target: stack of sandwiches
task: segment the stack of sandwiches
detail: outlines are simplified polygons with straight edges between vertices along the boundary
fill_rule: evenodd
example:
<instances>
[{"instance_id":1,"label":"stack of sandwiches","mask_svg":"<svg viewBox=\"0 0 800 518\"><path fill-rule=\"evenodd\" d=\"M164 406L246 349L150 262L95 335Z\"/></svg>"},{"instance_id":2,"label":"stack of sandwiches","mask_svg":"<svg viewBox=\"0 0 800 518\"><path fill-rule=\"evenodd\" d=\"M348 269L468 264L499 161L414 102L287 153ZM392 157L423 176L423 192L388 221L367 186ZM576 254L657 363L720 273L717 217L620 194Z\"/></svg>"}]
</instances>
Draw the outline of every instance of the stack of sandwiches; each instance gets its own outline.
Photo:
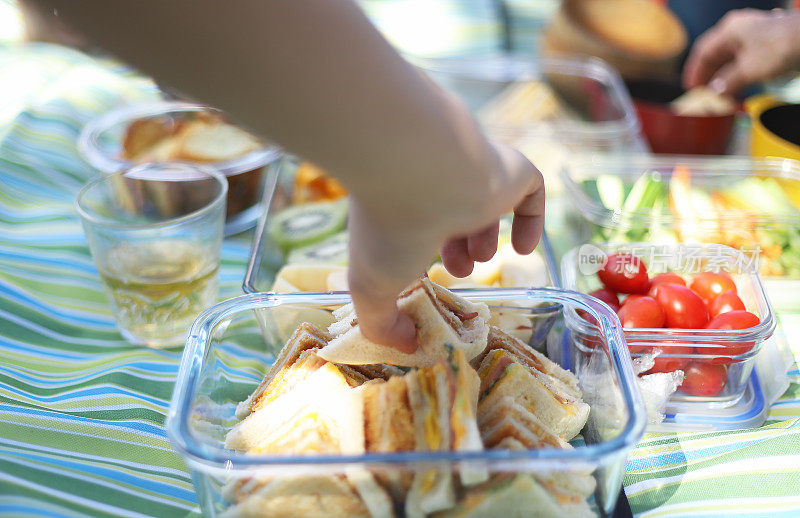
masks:
<instances>
[{"instance_id":1,"label":"stack of sandwiches","mask_svg":"<svg viewBox=\"0 0 800 518\"><path fill-rule=\"evenodd\" d=\"M302 324L281 351L273 366L251 396L237 407L236 416L241 419L226 435L226 448L250 454L271 455L368 454L404 452L464 452L500 449L572 448L569 442L583 428L589 412L573 375L517 339L488 324L489 312L487 306L466 301L424 278L401 295L397 305L417 323L419 347L415 354L404 354L373 343L362 336L351 307L340 308L327 332L310 324ZM586 500L595 489L591 473L490 473L485 465L474 461L455 465L438 464L390 469L346 468L343 474L238 478L229 482L223 490L230 516L458 516L473 517L502 514L533 516L593 516Z\"/></svg>"}]
</instances>

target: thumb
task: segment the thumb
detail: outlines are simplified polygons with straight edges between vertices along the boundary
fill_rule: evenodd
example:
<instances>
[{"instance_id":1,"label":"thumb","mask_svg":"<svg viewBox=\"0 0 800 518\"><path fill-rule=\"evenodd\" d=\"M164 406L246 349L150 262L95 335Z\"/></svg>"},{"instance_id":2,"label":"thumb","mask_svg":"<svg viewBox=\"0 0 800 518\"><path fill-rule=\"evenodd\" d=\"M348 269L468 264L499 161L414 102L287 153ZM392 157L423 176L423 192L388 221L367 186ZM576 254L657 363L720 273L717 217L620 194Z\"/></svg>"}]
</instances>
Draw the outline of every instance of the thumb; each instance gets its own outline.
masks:
<instances>
[{"instance_id":1,"label":"thumb","mask_svg":"<svg viewBox=\"0 0 800 518\"><path fill-rule=\"evenodd\" d=\"M424 271L427 261L425 254L418 251L425 249L417 246L406 236L390 227L383 228L353 199L350 205L349 222L349 260L348 281L357 317L362 334L371 341L395 348L405 353L412 353L417 349L416 330L411 319L397 309L396 301L398 294Z\"/></svg>"},{"instance_id":2,"label":"thumb","mask_svg":"<svg viewBox=\"0 0 800 518\"><path fill-rule=\"evenodd\" d=\"M709 82L708 87L719 94L732 95L736 94L750 84L755 81L746 71L739 60L734 60L725 65L717 71Z\"/></svg>"}]
</instances>

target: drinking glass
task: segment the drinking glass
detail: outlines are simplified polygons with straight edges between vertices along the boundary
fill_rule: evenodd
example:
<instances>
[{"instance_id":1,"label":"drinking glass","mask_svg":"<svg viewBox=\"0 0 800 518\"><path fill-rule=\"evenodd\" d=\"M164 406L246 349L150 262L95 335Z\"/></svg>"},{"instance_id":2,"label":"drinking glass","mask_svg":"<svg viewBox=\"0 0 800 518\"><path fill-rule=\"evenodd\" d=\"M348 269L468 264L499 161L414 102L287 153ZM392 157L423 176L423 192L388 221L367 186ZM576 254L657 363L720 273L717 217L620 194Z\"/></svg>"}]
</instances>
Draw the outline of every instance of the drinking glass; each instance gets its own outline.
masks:
<instances>
[{"instance_id":1,"label":"drinking glass","mask_svg":"<svg viewBox=\"0 0 800 518\"><path fill-rule=\"evenodd\" d=\"M200 312L216 302L218 291L218 275L226 205L227 181L223 175L207 167L182 163L145 163L124 171L101 176L92 180L79 192L76 203L91 252L111 303L119 329L124 338L134 344L160 348L183 344L190 325Z\"/></svg>"}]
</instances>

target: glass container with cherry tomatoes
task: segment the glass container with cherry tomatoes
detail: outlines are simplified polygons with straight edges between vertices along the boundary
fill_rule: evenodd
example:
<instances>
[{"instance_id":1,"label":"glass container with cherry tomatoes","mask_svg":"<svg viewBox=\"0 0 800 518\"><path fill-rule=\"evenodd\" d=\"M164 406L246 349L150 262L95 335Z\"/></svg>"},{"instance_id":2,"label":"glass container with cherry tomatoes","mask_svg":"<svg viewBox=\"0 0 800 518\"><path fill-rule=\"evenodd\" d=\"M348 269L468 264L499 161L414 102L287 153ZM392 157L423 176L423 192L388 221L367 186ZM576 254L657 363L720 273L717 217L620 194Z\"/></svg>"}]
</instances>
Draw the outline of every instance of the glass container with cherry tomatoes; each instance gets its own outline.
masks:
<instances>
[{"instance_id":1,"label":"glass container with cherry tomatoes","mask_svg":"<svg viewBox=\"0 0 800 518\"><path fill-rule=\"evenodd\" d=\"M618 314L632 359L658 351L653 368L646 373L683 371L684 382L673 396L675 401L709 403L722 407L735 404L744 393L754 365L754 359L763 344L773 333L776 323L774 313L757 270L757 259L727 246L708 244L660 244L635 243L622 245L586 245L572 250L563 257L561 270L565 288L590 294L609 305ZM567 326L571 333L575 361L580 363L598 342L598 330L595 324L574 310L567 310L565 316Z\"/></svg>"}]
</instances>

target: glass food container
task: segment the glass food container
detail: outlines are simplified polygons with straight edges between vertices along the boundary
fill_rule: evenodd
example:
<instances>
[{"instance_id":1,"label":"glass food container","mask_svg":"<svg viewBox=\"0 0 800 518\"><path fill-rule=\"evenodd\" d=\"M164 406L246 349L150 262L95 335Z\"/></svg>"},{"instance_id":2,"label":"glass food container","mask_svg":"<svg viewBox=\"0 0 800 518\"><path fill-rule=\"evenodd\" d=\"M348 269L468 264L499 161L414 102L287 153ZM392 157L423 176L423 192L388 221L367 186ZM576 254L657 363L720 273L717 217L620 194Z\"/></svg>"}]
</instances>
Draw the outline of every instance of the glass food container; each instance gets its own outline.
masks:
<instances>
[{"instance_id":1,"label":"glass food container","mask_svg":"<svg viewBox=\"0 0 800 518\"><path fill-rule=\"evenodd\" d=\"M627 157L595 157L575 161L562 170L562 178L571 201L568 221L574 232L573 247L589 241L620 243L646 241L657 243L695 242L724 244L742 250L749 256L758 255L758 265L772 303L777 311L800 311L800 222L800 163L787 159L755 159L744 157L703 157L635 155Z\"/></svg>"},{"instance_id":2,"label":"glass food container","mask_svg":"<svg viewBox=\"0 0 800 518\"><path fill-rule=\"evenodd\" d=\"M726 366L726 379L720 395L714 396L701 396L685 394L679 390L670 398L676 402L692 403L709 408L723 408L737 404L746 390L757 355L765 341L771 337L776 327L776 318L757 271L753 267L753 261L742 252L722 245L677 244L671 245L655 245L647 243L585 245L570 251L562 259L562 273L564 285L567 289L588 293L603 286L596 273L601 263L596 259L617 253L632 254L642 260L650 276L671 271L688 279L693 275L706 271L727 271L737 286L737 293L748 311L760 318L759 325L743 330L693 329L660 328L656 329L625 329L624 334L633 358L638 358L658 348L664 361L672 365L670 370L681 369L691 362L713 363ZM571 334L577 359L591 351L599 330L569 307L564 318ZM736 344L735 354L725 351ZM696 348L703 348L703 354Z\"/></svg>"},{"instance_id":3,"label":"glass food container","mask_svg":"<svg viewBox=\"0 0 800 518\"><path fill-rule=\"evenodd\" d=\"M86 161L99 171L105 173L113 173L131 168L138 162L124 158L125 150L124 143L133 124L142 125L151 121L171 130L208 115L219 117L220 111L205 106L183 102L163 101L126 106L116 109L87 124L83 129L78 141L78 147ZM246 147L244 153L234 157L216 161L209 159L197 160L188 155L175 160L202 164L213 168L225 175L229 183L225 231L226 235L236 234L253 226L260 215L265 177L264 168L281 155L275 146L261 144L260 148ZM201 145L204 149L227 156L239 144L235 142L237 136L228 132L215 136L201 135ZM142 130L146 134L153 127Z\"/></svg>"},{"instance_id":4,"label":"glass food container","mask_svg":"<svg viewBox=\"0 0 800 518\"><path fill-rule=\"evenodd\" d=\"M516 478L527 474L552 479L558 488L577 477L593 479L596 487L586 502L597 516L611 516L621 485L626 457L642 435L645 424L643 404L634 379L630 358L617 318L607 307L588 296L563 290L546 288L542 289L503 289L459 290L458 294L470 300L503 301L512 304L543 304L578 308L594 316L600 324L599 346L590 352L591 359L576 372L586 401L591 407L587 424L573 444L574 448L558 449L489 450L466 452L433 452L413 451L388 454L318 455L242 454L224 447L226 434L237 421L234 408L251 394L275 359L268 351L276 351L283 343L266 343L255 317L255 312L267 312L277 319L294 319L289 325L298 325L303 319L293 317L295 309L329 311L350 301L347 293L249 294L223 302L202 313L190 330L167 419L167 430L171 442L189 467L204 516L234 516L242 508L230 506L246 489L274 483L290 488L280 494L294 498L307 496L309 479L330 483L368 475L400 476L424 469L444 473L471 468L484 471L492 477ZM505 494L510 497L517 494L515 489ZM394 509L402 516L402 505Z\"/></svg>"},{"instance_id":5,"label":"glass food container","mask_svg":"<svg viewBox=\"0 0 800 518\"><path fill-rule=\"evenodd\" d=\"M411 61L438 83L461 98L480 122L489 136L518 148L543 172L549 194L562 191L559 173L564 166L578 156L596 153L624 153L648 151L628 92L618 74L600 59L581 56L539 57L532 54L494 52L429 58L408 57Z\"/></svg>"},{"instance_id":6,"label":"glass food container","mask_svg":"<svg viewBox=\"0 0 800 518\"><path fill-rule=\"evenodd\" d=\"M296 212L299 220L307 219L313 233L327 226L326 218L333 219L338 209L335 204L347 202L342 198L331 201L329 196L322 201L309 201L309 191L320 192L327 190L321 186L331 178L315 177L308 183L298 178L308 176L298 159L286 155L267 166L264 209L255 232L249 263L243 284L244 293L283 291L346 291L347 240L346 223L344 218L338 223L338 227L323 231L316 243L301 246L298 250L287 251L279 242L282 238L276 235L275 226L287 213ZM480 284L500 284L505 287L513 282L515 287L532 287L557 286L557 268L546 232L536 251L528 257L508 253L510 226L506 219L504 226L506 237L501 236L500 253L493 261L476 264L475 273L465 280L455 279L444 273L441 263L430 266L429 275L435 282L452 287ZM534 307L511 307L507 305L492 307L493 323L537 348L543 348L545 340L561 309L554 305L539 304ZM263 324L264 332L273 332L279 328L284 341L293 330ZM317 323L327 325L330 316L319 313ZM317 169L311 174L320 174ZM334 216L327 216L333 210Z\"/></svg>"}]
</instances>

